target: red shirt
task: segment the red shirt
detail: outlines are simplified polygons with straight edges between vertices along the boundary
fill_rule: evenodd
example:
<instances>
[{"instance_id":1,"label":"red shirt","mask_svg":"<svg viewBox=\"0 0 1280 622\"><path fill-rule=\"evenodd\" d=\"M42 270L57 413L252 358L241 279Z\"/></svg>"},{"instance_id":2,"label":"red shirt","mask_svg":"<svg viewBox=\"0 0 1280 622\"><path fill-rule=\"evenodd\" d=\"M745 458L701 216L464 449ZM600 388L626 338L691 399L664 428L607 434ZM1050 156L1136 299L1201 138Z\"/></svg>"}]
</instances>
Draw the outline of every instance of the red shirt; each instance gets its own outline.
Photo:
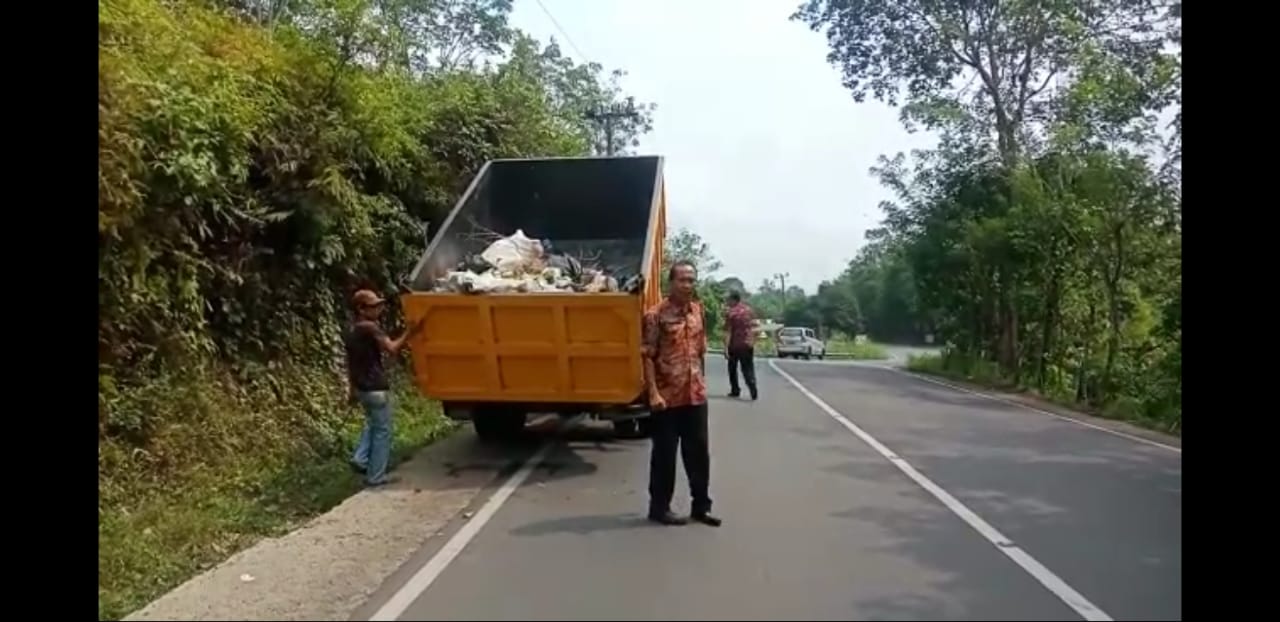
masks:
<instances>
[{"instance_id":1,"label":"red shirt","mask_svg":"<svg viewBox=\"0 0 1280 622\"><path fill-rule=\"evenodd\" d=\"M725 326L729 333L729 348L749 348L754 345L755 333L753 329L754 314L746 304L739 302L728 308Z\"/></svg>"},{"instance_id":2,"label":"red shirt","mask_svg":"<svg viewBox=\"0 0 1280 622\"><path fill-rule=\"evenodd\" d=\"M702 367L706 346L706 339L702 305L694 301L682 304L667 298L644 314L642 343L643 354L654 361L654 382L657 391L669 408L705 404L706 400L706 387Z\"/></svg>"}]
</instances>

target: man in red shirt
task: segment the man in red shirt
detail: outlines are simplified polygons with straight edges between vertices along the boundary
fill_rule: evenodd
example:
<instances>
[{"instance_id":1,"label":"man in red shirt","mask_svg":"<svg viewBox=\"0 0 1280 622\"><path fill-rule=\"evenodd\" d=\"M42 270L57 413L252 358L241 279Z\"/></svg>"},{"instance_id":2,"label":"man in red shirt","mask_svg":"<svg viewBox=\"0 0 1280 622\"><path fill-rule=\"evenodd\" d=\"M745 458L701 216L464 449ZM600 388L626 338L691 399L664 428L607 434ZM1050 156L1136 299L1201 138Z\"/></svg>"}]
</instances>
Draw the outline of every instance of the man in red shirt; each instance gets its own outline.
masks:
<instances>
[{"instance_id":1,"label":"man in red shirt","mask_svg":"<svg viewBox=\"0 0 1280 622\"><path fill-rule=\"evenodd\" d=\"M645 313L642 342L644 369L652 422L652 442L649 490L650 499L648 519L667 525L683 525L686 519L673 513L670 508L675 486L677 448L681 455L690 486L692 499L691 519L708 525L719 526L722 520L710 514L709 471L708 413L704 372L706 340L702 305L694 299L696 268L690 261L677 261L669 271L670 290L668 297Z\"/></svg>"},{"instance_id":2,"label":"man in red shirt","mask_svg":"<svg viewBox=\"0 0 1280 622\"><path fill-rule=\"evenodd\" d=\"M758 393L754 365L754 316L752 310L741 301L741 293L732 290L728 296L729 306L726 316L725 355L728 361L728 372L730 384L730 397L739 397L741 393L739 387L737 369L741 363L743 376L753 402L758 398Z\"/></svg>"}]
</instances>

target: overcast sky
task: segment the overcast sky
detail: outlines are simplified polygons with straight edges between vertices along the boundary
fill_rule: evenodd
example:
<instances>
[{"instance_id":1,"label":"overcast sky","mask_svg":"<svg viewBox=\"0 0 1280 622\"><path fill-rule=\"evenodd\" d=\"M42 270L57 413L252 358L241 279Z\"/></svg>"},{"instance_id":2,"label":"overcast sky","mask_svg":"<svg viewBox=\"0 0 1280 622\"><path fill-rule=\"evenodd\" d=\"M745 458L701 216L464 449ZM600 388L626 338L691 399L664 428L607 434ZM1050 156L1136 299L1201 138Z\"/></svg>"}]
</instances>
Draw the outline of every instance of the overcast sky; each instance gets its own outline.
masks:
<instances>
[{"instance_id":1,"label":"overcast sky","mask_svg":"<svg viewBox=\"0 0 1280 622\"><path fill-rule=\"evenodd\" d=\"M933 146L934 138L924 133L909 134L901 127L895 110L875 101L857 104L841 85L839 71L826 62L826 38L787 18L800 2L790 0L540 0L564 31L563 35L535 0L515 0L512 25L545 41L554 36L565 53L629 72L622 86L641 100L657 103L653 132L643 138L639 153L665 155L669 227L689 227L706 239L724 265L718 276L738 276L752 289L774 273L789 272L788 285L797 284L812 292L820 281L836 276L864 243L863 233L880 222L879 202L893 197L867 172L879 155Z\"/></svg>"}]
</instances>

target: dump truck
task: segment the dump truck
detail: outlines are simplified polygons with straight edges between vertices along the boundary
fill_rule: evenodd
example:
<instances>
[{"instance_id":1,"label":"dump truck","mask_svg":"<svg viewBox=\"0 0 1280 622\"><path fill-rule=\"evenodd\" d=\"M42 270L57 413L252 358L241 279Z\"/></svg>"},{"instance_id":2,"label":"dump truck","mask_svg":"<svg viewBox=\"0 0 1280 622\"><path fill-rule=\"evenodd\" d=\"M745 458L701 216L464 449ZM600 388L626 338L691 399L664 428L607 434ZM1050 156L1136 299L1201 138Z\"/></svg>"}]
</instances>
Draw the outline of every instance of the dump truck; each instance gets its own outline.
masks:
<instances>
[{"instance_id":1,"label":"dump truck","mask_svg":"<svg viewBox=\"0 0 1280 622\"><path fill-rule=\"evenodd\" d=\"M492 160L484 165L431 240L409 279L409 291L400 298L407 323L424 323L409 343L415 381L422 393L442 403L445 415L455 420L470 420L479 438L485 442L509 438L522 430L530 414L583 415L611 421L620 435L633 435L647 427L641 420L648 416L640 343L644 309L659 302L665 233L665 196L661 156ZM483 251L496 235L508 235L518 230L535 240L550 240L557 248L605 267L617 278L635 283L630 292L525 292L472 294L433 290L433 285L467 258Z\"/></svg>"}]
</instances>

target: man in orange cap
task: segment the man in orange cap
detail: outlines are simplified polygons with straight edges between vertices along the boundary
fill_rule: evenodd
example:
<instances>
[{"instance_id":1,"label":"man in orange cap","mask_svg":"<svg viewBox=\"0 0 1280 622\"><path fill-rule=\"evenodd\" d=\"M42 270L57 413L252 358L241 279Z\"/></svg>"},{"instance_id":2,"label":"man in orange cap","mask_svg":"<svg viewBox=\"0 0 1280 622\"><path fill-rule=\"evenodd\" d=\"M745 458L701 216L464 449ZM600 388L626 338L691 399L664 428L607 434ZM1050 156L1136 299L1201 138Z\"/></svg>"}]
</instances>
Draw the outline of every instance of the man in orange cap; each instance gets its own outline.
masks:
<instances>
[{"instance_id":1,"label":"man in orange cap","mask_svg":"<svg viewBox=\"0 0 1280 622\"><path fill-rule=\"evenodd\" d=\"M353 396L364 408L366 420L352 460L353 467L364 474L366 486L379 486L395 481L386 474L390 457L392 434L390 387L384 364L384 355L396 356L409 338L422 326L420 321L396 339L389 338L379 323L386 301L371 290L362 289L354 293L352 301L357 317L344 338L348 370L349 388Z\"/></svg>"}]
</instances>

